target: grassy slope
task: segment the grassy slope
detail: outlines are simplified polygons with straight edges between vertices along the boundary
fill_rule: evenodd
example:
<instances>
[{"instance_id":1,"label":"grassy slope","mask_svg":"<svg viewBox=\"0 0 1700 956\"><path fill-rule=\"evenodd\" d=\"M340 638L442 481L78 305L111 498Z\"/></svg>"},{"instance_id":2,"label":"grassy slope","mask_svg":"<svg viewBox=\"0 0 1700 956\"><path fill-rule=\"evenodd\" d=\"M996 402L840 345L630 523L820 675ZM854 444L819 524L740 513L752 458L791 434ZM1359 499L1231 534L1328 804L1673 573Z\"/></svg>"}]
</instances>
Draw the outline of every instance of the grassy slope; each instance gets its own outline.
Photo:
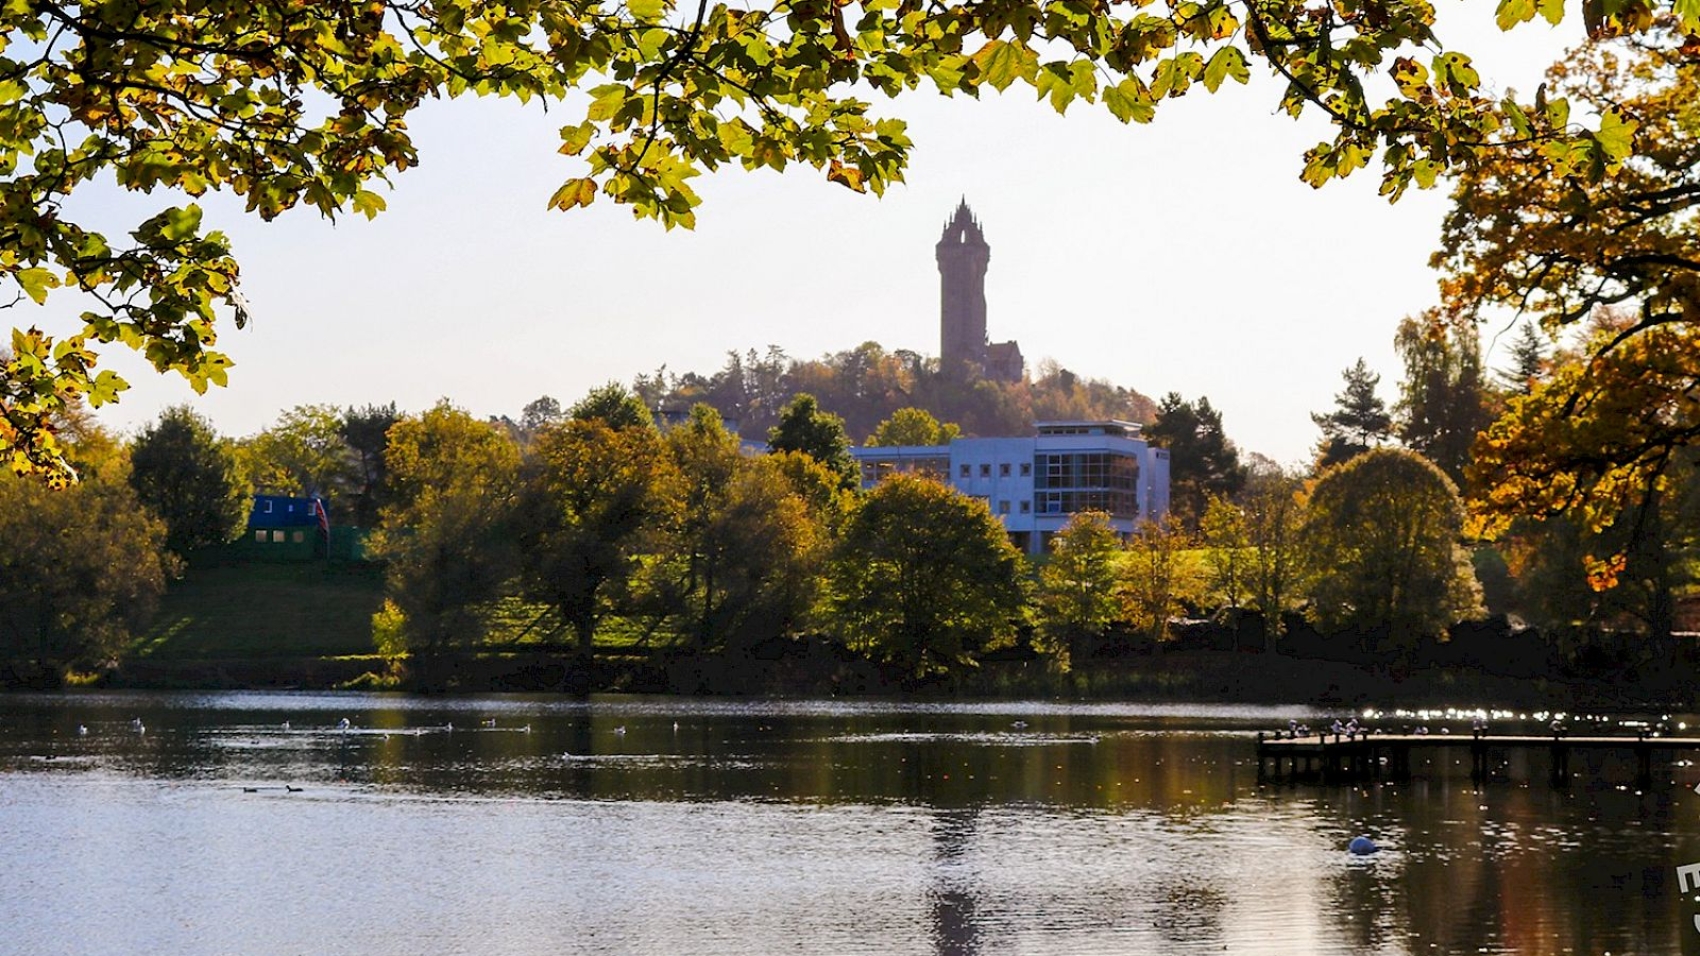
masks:
<instances>
[{"instance_id":1,"label":"grassy slope","mask_svg":"<svg viewBox=\"0 0 1700 956\"><path fill-rule=\"evenodd\" d=\"M131 657L148 660L177 660L354 655L373 653L370 618L382 603L382 573L371 567L338 565L327 568L322 562L307 563L256 563L195 566L169 589L152 626L131 645Z\"/></svg>"}]
</instances>

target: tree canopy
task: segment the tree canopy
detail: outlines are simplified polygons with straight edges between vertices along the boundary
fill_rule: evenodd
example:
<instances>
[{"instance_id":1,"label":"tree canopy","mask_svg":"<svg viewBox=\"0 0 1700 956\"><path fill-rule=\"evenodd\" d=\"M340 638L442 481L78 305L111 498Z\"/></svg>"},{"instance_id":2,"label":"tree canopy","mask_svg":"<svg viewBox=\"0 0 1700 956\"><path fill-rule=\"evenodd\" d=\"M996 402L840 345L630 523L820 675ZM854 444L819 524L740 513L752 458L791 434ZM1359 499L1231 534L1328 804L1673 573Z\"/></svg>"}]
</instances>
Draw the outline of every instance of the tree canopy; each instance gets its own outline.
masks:
<instances>
[{"instance_id":1,"label":"tree canopy","mask_svg":"<svg viewBox=\"0 0 1700 956\"><path fill-rule=\"evenodd\" d=\"M1462 482L1471 446L1490 419L1487 388L1484 382L1477 331L1473 323L1449 321L1436 309L1417 317L1408 317L1399 324L1394 343L1404 365L1404 375L1399 384L1400 396L1393 410L1400 441L1441 467L1456 482Z\"/></svg>"},{"instance_id":2,"label":"tree canopy","mask_svg":"<svg viewBox=\"0 0 1700 956\"><path fill-rule=\"evenodd\" d=\"M548 0L263 4L218 0L145 4L12 3L0 15L0 269L19 298L42 302L58 288L78 289L88 306L80 329L59 339L33 328L12 337L13 358L0 373L0 443L13 470L69 478L52 413L80 396L100 405L126 386L114 372L97 369L97 344L121 343L201 389L226 382L229 359L217 350L218 320L229 314L240 329L248 315L230 245L194 202L170 202L119 238L76 221L67 202L81 187L109 176L127 190L172 189L191 198L226 190L264 219L302 205L326 215L377 215L386 203L371 187L419 162L407 119L427 99L474 94L545 100L563 113L560 150L585 164L546 201L565 210L606 197L671 226L695 222L693 176L728 165L778 169L805 162L847 188L878 193L902 178L911 143L900 119L876 116L865 96L933 87L949 96L1026 84L1057 109L1097 101L1122 122L1149 122L1165 100L1248 80L1254 65L1276 76L1282 112L1318 111L1333 124L1333 137L1306 152L1302 178L1316 186L1379 161L1383 193L1395 197L1506 144L1532 143L1568 176L1599 180L1631 154L1637 118L1611 103L1585 124L1562 97L1538 92L1532 103L1492 96L1467 54L1441 45L1429 2L1321 7L1298 0L1163 0L1154 7L1012 0L1004 3L805 2L743 7L641 0L611 7L596 0ZM1580 5L1590 32L1647 33L1657 14L1673 11L1684 34L1700 29L1700 4L1628 0ZM1500 0L1499 26L1565 16L1563 0Z\"/></svg>"},{"instance_id":3,"label":"tree canopy","mask_svg":"<svg viewBox=\"0 0 1700 956\"><path fill-rule=\"evenodd\" d=\"M1480 587L1461 544L1464 513L1455 486L1435 465L1410 450L1378 447L1324 473L1317 481L1308 501L1302 535L1312 580L1313 612L1324 627L1357 635L1369 651L1385 640L1409 648L1418 638L1439 636L1448 625L1480 612Z\"/></svg>"},{"instance_id":4,"label":"tree canopy","mask_svg":"<svg viewBox=\"0 0 1700 956\"><path fill-rule=\"evenodd\" d=\"M1700 66L1692 39L1666 20L1630 38L1592 41L1550 69L1546 86L1559 103L1572 98L1580 108L1623 116L1636 127L1637 156L1603 180L1571 174L1538 142L1517 144L1462 172L1434 264L1444 270L1443 290L1450 306L1466 316L1511 306L1578 346L1537 383L1525 373L1541 368L1537 343L1520 346L1517 396L1475 451L1490 531L1515 514L1544 515L1580 505L1596 528L1624 511L1668 465L1676 453L1700 439L1693 395L1700 382L1700 235L1694 227L1700 208Z\"/></svg>"},{"instance_id":5,"label":"tree canopy","mask_svg":"<svg viewBox=\"0 0 1700 956\"><path fill-rule=\"evenodd\" d=\"M184 558L195 549L227 543L243 530L249 509L248 491L238 478L235 457L228 445L220 439L209 422L185 405L166 409L157 421L144 428L132 443L129 481L139 500L166 522L166 548Z\"/></svg>"},{"instance_id":6,"label":"tree canopy","mask_svg":"<svg viewBox=\"0 0 1700 956\"><path fill-rule=\"evenodd\" d=\"M985 502L965 496L944 485L922 477L898 473L871 489L850 516L831 573L831 603L846 644L892 664L898 671L918 678L947 673L960 665L972 665L980 653L1011 640L1026 603L1022 558Z\"/></svg>"},{"instance_id":7,"label":"tree canopy","mask_svg":"<svg viewBox=\"0 0 1700 956\"><path fill-rule=\"evenodd\" d=\"M1225 434L1220 412L1213 408L1207 397L1201 397L1195 402L1184 400L1177 392L1170 392L1159 402L1155 420L1146 431L1146 436L1155 444L1168 450L1170 457L1171 504L1179 520L1189 528L1196 526L1203 516L1211 495L1230 496L1238 492L1245 478L1237 450Z\"/></svg>"},{"instance_id":8,"label":"tree canopy","mask_svg":"<svg viewBox=\"0 0 1700 956\"><path fill-rule=\"evenodd\" d=\"M821 409L814 395L803 393L797 395L781 412L779 422L768 432L768 445L771 452L798 452L807 455L837 474L845 488L852 488L859 484L859 472L849 451L850 443L841 417Z\"/></svg>"},{"instance_id":9,"label":"tree canopy","mask_svg":"<svg viewBox=\"0 0 1700 956\"><path fill-rule=\"evenodd\" d=\"M904 407L893 412L889 418L882 422L865 443L869 446L887 447L908 446L930 446L947 445L960 435L960 428L954 424L942 423L924 410L912 407Z\"/></svg>"}]
</instances>

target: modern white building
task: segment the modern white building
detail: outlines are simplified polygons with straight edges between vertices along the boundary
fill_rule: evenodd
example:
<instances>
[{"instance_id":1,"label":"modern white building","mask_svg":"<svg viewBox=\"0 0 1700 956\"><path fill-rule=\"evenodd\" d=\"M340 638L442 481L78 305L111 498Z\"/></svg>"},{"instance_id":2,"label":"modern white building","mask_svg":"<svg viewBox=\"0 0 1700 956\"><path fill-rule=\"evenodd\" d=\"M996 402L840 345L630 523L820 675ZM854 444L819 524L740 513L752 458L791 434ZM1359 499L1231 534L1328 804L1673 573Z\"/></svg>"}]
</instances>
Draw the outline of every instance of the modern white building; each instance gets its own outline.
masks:
<instances>
[{"instance_id":1,"label":"modern white building","mask_svg":"<svg viewBox=\"0 0 1700 956\"><path fill-rule=\"evenodd\" d=\"M963 493L986 501L1020 550L1035 554L1047 551L1050 538L1075 512L1093 510L1108 512L1113 527L1124 536L1131 534L1141 520L1157 520L1167 514L1169 505L1169 456L1166 450L1148 445L1137 422L1110 421L1038 422L1034 436L1022 438L959 438L944 446L861 447L852 451L860 466L864 489L895 472L919 472L933 475Z\"/></svg>"}]
</instances>

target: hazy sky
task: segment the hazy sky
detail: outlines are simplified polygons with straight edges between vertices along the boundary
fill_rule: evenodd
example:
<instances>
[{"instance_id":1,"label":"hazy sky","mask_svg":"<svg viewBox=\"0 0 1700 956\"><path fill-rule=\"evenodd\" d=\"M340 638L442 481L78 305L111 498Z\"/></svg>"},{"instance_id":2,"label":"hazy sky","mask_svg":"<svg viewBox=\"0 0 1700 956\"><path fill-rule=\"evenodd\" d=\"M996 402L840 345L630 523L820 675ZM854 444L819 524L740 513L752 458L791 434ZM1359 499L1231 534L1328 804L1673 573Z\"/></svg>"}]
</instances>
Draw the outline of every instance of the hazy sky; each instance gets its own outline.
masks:
<instances>
[{"instance_id":1,"label":"hazy sky","mask_svg":"<svg viewBox=\"0 0 1700 956\"><path fill-rule=\"evenodd\" d=\"M295 404L388 402L416 411L445 396L479 415L512 414L543 393L569 403L596 385L656 369L713 372L729 351L778 345L793 357L815 357L869 340L937 355L938 290L932 247L960 195L968 197L993 249L987 280L989 338L1018 340L1032 370L1042 358L1152 395L1209 396L1239 446L1289 463L1305 458L1317 435L1308 413L1329 408L1343 369L1361 355L1383 375L1382 394L1391 403L1400 371L1390 343L1398 319L1435 303L1434 274L1426 267L1446 205L1445 189L1412 194L1392 207L1379 197L1374 168L1317 191L1298 181L1302 152L1328 132L1317 119L1295 122L1273 111L1279 89L1255 74L1253 84L1167 103L1151 126L1122 126L1096 105L1078 104L1063 118L1019 89L978 101L920 93L875 106L908 119L915 148L907 179L881 199L851 193L804 166L780 174L729 169L695 181L704 200L695 232L668 231L604 200L571 214L545 211L546 199L580 164L555 152L564 115L487 99L431 105L411 119L423 165L396 178L385 215L328 223L303 210L264 224L228 197L203 198L208 225L232 235L255 320L246 332L228 326L219 344L236 362L229 387L198 398L179 377L162 377L115 345L104 356L134 387L100 417L130 430L168 405L189 400L228 434L249 435ZM1441 0L1447 41L1473 54L1489 82L1528 90L1580 27L1531 24L1504 38L1491 26L1492 3ZM166 195L134 196L110 190L80 196L71 210L109 228L128 227L168 203ZM15 308L11 320L67 333L74 303L61 296L39 317Z\"/></svg>"}]
</instances>

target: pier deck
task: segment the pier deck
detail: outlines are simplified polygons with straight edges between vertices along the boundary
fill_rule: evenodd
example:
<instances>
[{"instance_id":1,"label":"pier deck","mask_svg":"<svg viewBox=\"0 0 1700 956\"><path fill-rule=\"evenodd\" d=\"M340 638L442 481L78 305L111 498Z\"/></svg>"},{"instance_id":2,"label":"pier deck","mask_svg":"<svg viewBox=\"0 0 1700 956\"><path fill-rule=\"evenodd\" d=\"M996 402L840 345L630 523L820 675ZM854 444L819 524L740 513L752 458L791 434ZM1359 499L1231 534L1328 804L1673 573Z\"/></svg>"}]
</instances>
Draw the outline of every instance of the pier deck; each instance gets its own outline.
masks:
<instances>
[{"instance_id":1,"label":"pier deck","mask_svg":"<svg viewBox=\"0 0 1700 956\"><path fill-rule=\"evenodd\" d=\"M1653 752L1700 751L1700 737L1603 735L1573 736L1566 735L1424 734L1386 734L1370 732L1353 735L1317 734L1295 737L1258 734L1257 749L1260 777L1272 768L1274 776L1314 774L1327 781L1347 781L1382 775L1409 777L1410 756L1413 750L1468 749L1472 757L1472 778L1485 779L1491 770L1489 751L1545 749L1551 756L1551 778L1556 785L1568 782L1570 776L1569 757L1572 750L1621 751L1636 756L1639 783L1650 783Z\"/></svg>"}]
</instances>

